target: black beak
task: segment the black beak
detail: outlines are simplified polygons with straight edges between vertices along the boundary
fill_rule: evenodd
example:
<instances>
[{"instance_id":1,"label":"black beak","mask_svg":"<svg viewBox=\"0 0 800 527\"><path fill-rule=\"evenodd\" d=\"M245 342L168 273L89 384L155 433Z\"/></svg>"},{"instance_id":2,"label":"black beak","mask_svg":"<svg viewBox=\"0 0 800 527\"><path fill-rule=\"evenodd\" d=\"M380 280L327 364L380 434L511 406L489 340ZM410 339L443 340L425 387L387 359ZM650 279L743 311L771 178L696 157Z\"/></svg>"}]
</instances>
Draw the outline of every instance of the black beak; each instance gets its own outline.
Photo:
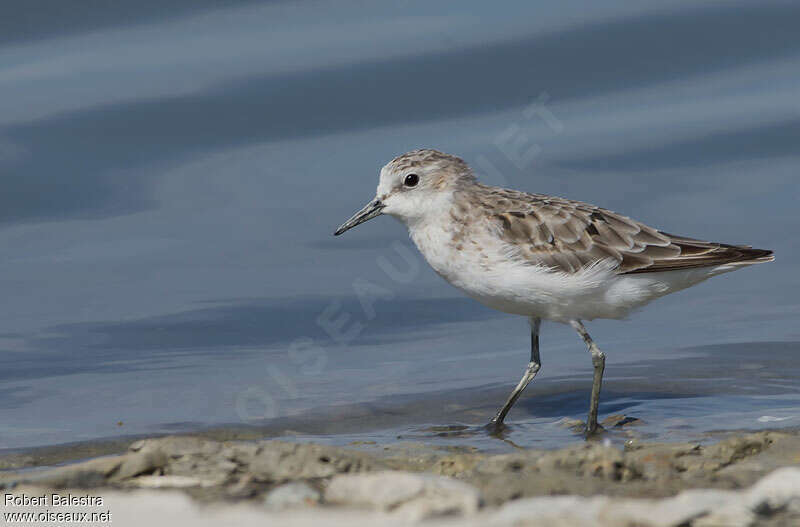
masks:
<instances>
[{"instance_id":1,"label":"black beak","mask_svg":"<svg viewBox=\"0 0 800 527\"><path fill-rule=\"evenodd\" d=\"M352 228L373 218L381 214L382 209L386 206L377 198L375 198L339 227L333 234L337 236Z\"/></svg>"}]
</instances>

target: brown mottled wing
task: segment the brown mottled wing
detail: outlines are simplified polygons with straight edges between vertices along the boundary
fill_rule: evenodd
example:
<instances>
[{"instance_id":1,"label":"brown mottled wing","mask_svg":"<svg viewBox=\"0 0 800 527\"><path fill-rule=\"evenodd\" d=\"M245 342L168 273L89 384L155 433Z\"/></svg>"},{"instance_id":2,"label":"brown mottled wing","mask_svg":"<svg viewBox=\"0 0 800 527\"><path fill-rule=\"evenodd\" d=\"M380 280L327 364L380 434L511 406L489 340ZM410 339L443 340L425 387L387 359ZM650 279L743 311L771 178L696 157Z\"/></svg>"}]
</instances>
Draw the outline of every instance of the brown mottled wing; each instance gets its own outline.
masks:
<instances>
[{"instance_id":1,"label":"brown mottled wing","mask_svg":"<svg viewBox=\"0 0 800 527\"><path fill-rule=\"evenodd\" d=\"M565 272L572 273L603 260L616 262L616 271L621 274L665 271L718 265L769 258L772 253L768 251L703 241L664 233L639 222L607 210L577 201L487 187L482 187L476 205L481 206L493 224L493 230L506 242L518 249L517 256L533 265L542 265Z\"/></svg>"}]
</instances>

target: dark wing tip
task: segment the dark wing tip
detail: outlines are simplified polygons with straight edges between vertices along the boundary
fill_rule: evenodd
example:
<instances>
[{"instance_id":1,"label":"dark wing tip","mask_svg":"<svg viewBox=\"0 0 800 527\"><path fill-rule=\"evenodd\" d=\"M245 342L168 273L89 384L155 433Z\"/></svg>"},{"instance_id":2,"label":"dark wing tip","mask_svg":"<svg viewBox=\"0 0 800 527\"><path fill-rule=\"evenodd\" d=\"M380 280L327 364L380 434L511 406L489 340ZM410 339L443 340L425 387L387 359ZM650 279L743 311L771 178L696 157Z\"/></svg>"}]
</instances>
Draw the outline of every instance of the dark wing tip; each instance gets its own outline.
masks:
<instances>
[{"instance_id":1,"label":"dark wing tip","mask_svg":"<svg viewBox=\"0 0 800 527\"><path fill-rule=\"evenodd\" d=\"M747 258L741 261L774 261L774 253L772 250L760 249L755 249L750 248L746 249L741 249Z\"/></svg>"},{"instance_id":2,"label":"dark wing tip","mask_svg":"<svg viewBox=\"0 0 800 527\"><path fill-rule=\"evenodd\" d=\"M712 267L730 264L740 264L744 265L770 262L774 260L773 251L764 249L755 249L748 247L731 245L719 243L705 242L688 238L669 235L673 244L681 249L681 254L673 258L655 259L650 265L623 271L623 274L643 273L675 270L704 267Z\"/></svg>"}]
</instances>

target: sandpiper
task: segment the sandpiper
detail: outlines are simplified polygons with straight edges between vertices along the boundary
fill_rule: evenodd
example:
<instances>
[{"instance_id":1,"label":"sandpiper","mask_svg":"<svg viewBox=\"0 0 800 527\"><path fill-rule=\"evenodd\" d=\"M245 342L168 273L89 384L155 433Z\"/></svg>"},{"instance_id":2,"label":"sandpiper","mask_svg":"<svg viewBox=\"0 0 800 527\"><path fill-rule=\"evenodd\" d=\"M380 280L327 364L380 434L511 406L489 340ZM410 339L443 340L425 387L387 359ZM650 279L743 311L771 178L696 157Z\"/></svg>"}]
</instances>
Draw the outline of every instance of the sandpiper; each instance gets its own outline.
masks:
<instances>
[{"instance_id":1,"label":"sandpiper","mask_svg":"<svg viewBox=\"0 0 800 527\"><path fill-rule=\"evenodd\" d=\"M601 318L618 319L659 297L694 285L712 276L774 259L772 251L705 241L667 233L611 211L579 201L488 186L478 182L467 164L460 158L431 149L419 149L398 156L382 168L375 198L337 229L335 236L379 215L389 214L404 223L419 251L437 273L468 296L494 309L529 318L531 330L531 356L523 376L488 426L499 431L508 412L541 367L538 338L542 319L571 325L583 339L591 355L594 372L586 430L588 436L598 431L597 415L605 357L584 327L583 321Z\"/></svg>"}]
</instances>

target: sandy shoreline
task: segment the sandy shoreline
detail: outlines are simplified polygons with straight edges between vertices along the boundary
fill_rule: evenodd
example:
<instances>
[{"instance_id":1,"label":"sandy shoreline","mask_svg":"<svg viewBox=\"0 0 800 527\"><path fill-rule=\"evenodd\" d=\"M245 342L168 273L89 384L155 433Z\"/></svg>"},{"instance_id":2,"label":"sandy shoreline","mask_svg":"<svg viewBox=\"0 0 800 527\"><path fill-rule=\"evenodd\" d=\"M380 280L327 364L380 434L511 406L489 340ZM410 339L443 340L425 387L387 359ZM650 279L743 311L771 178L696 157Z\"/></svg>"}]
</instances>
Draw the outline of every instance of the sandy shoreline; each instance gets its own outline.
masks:
<instances>
[{"instance_id":1,"label":"sandy shoreline","mask_svg":"<svg viewBox=\"0 0 800 527\"><path fill-rule=\"evenodd\" d=\"M299 524L375 523L377 517L388 523L531 524L552 525L552 515L540 512L562 510L562 525L606 524L669 525L730 525L732 513L740 524L787 525L800 520L800 430L782 430L752 433L733 433L714 444L688 443L662 444L633 439L618 447L602 441L579 443L556 450L517 450L507 454L487 454L468 447L430 445L420 442L400 442L384 445L361 443L342 448L318 444L236 437L242 432L229 431L230 437L174 436L55 447L1 456L0 462L6 469L0 476L0 485L13 496L36 496L51 493L105 497L116 524L126 524L122 513L138 502L144 508L158 502L161 514L146 521L158 524L168 518L198 525L211 518L274 519ZM655 507L667 507L670 516L647 514ZM35 510L32 503L5 510ZM47 463L51 468L30 468Z\"/></svg>"}]
</instances>

